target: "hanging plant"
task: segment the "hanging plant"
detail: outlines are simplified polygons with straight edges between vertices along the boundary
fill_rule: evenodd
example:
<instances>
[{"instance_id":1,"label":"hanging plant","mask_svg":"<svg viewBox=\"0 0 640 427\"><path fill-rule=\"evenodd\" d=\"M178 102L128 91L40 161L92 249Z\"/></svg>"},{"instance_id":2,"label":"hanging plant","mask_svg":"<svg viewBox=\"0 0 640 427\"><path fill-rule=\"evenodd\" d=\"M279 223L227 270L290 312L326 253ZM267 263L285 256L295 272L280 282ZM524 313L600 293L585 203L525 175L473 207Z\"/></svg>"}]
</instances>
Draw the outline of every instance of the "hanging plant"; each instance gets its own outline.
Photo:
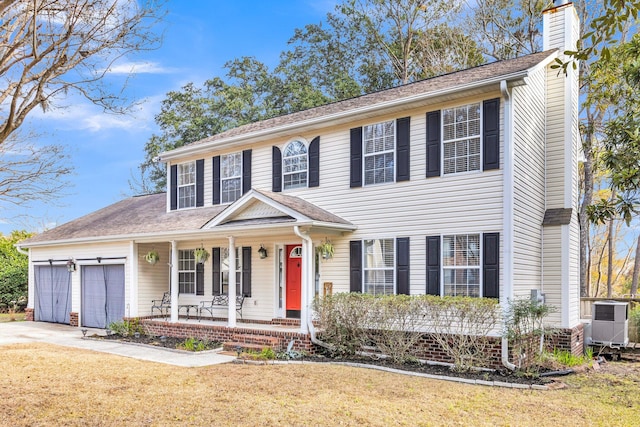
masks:
<instances>
[{"instance_id":1,"label":"hanging plant","mask_svg":"<svg viewBox=\"0 0 640 427\"><path fill-rule=\"evenodd\" d=\"M150 251L144 256L144 257L147 262L152 265L154 265L160 260L158 252L154 250Z\"/></svg>"},{"instance_id":2,"label":"hanging plant","mask_svg":"<svg viewBox=\"0 0 640 427\"><path fill-rule=\"evenodd\" d=\"M208 260L209 256L210 256L208 252L205 248L201 247L202 248L198 248L194 249L194 256L197 263L202 264L203 264Z\"/></svg>"},{"instance_id":3,"label":"hanging plant","mask_svg":"<svg viewBox=\"0 0 640 427\"><path fill-rule=\"evenodd\" d=\"M334 252L334 247L331 241L325 238L325 240L321 242L319 246L317 246L316 251L320 254L322 258L327 260L333 258Z\"/></svg>"}]
</instances>

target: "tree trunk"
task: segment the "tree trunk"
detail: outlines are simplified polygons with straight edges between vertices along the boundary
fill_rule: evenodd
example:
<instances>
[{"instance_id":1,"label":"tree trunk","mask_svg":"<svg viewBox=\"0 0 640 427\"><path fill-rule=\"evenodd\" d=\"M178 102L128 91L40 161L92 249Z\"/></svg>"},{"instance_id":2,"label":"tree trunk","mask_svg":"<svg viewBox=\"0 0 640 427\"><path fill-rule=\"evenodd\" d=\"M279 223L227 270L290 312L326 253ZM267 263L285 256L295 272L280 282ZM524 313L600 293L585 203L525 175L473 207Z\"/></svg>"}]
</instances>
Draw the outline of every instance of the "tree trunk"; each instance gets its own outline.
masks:
<instances>
[{"instance_id":1,"label":"tree trunk","mask_svg":"<svg viewBox=\"0 0 640 427\"><path fill-rule=\"evenodd\" d=\"M636 297L638 289L638 282L640 275L640 236L638 234L636 251L634 265L634 269L631 287L630 293L632 298Z\"/></svg>"},{"instance_id":2,"label":"tree trunk","mask_svg":"<svg viewBox=\"0 0 640 427\"><path fill-rule=\"evenodd\" d=\"M585 160L583 164L583 195L578 215L580 230L580 297L589 297L589 292L590 258L588 248L590 229L590 224L587 212L587 207L591 204L593 197L593 160L591 138L591 133L584 136L583 149Z\"/></svg>"},{"instance_id":3,"label":"tree trunk","mask_svg":"<svg viewBox=\"0 0 640 427\"><path fill-rule=\"evenodd\" d=\"M613 293L613 288L612 290L613 282L613 260L614 253L613 249L614 239L613 237L614 233L614 221L615 220L611 219L608 226L609 228L607 240L608 252L607 278L607 298L611 298Z\"/></svg>"}]
</instances>

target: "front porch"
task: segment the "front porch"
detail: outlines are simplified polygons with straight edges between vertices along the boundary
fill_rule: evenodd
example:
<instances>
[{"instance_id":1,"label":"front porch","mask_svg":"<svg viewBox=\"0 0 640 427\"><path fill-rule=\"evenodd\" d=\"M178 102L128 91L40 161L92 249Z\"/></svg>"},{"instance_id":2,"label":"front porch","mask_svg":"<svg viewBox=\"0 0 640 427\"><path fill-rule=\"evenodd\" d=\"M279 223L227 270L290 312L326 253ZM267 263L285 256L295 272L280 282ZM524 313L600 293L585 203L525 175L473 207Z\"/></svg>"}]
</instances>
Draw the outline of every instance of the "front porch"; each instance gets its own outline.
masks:
<instances>
[{"instance_id":1,"label":"front porch","mask_svg":"<svg viewBox=\"0 0 640 427\"><path fill-rule=\"evenodd\" d=\"M239 320L235 327L229 327L226 319L221 318L209 319L193 317L189 318L180 317L177 321L173 322L163 317L144 317L137 319L146 334L156 336L168 336L182 338L196 338L222 342L227 350L233 351L237 347L258 351L266 347L279 351L286 349L290 342L294 341L293 350L312 355L315 351L310 335L300 332L300 322L294 319L275 319L271 321Z\"/></svg>"}]
</instances>

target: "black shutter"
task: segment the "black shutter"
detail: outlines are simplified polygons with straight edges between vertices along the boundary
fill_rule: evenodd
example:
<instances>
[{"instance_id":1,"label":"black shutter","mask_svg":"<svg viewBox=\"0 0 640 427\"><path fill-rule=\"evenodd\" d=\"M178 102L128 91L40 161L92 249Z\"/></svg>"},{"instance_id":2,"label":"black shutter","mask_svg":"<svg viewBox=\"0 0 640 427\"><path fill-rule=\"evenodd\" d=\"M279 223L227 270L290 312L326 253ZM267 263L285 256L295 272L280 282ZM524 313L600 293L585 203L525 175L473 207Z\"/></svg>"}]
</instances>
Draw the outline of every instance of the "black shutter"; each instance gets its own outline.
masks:
<instances>
[{"instance_id":1,"label":"black shutter","mask_svg":"<svg viewBox=\"0 0 640 427\"><path fill-rule=\"evenodd\" d=\"M204 206L204 159L200 159L196 161L196 207L200 207Z\"/></svg>"},{"instance_id":2,"label":"black shutter","mask_svg":"<svg viewBox=\"0 0 640 427\"><path fill-rule=\"evenodd\" d=\"M499 97L495 99L487 100L483 101L483 170L499 169L500 164L499 157L499 116L500 102Z\"/></svg>"},{"instance_id":3,"label":"black shutter","mask_svg":"<svg viewBox=\"0 0 640 427\"><path fill-rule=\"evenodd\" d=\"M176 210L177 208L177 165L172 165L170 168L170 210Z\"/></svg>"},{"instance_id":4,"label":"black shutter","mask_svg":"<svg viewBox=\"0 0 640 427\"><path fill-rule=\"evenodd\" d=\"M396 181L406 181L410 180L410 117L396 119Z\"/></svg>"},{"instance_id":5,"label":"black shutter","mask_svg":"<svg viewBox=\"0 0 640 427\"><path fill-rule=\"evenodd\" d=\"M282 192L282 156L281 152L279 148L273 145L272 150L272 192Z\"/></svg>"},{"instance_id":6,"label":"black shutter","mask_svg":"<svg viewBox=\"0 0 640 427\"><path fill-rule=\"evenodd\" d=\"M251 297L251 247L242 247L242 294L247 297Z\"/></svg>"},{"instance_id":7,"label":"black shutter","mask_svg":"<svg viewBox=\"0 0 640 427\"><path fill-rule=\"evenodd\" d=\"M212 291L213 295L221 295L221 250L218 246L214 248L212 248L212 253L213 275L213 286Z\"/></svg>"},{"instance_id":8,"label":"black shutter","mask_svg":"<svg viewBox=\"0 0 640 427\"><path fill-rule=\"evenodd\" d=\"M409 249L410 242L408 237L396 238L396 276L397 294L402 294L409 295L410 293L409 273L410 255L410 247Z\"/></svg>"},{"instance_id":9,"label":"black shutter","mask_svg":"<svg viewBox=\"0 0 640 427\"><path fill-rule=\"evenodd\" d=\"M252 155L252 149L242 151L242 194L247 193L251 188L251 177Z\"/></svg>"},{"instance_id":10,"label":"black shutter","mask_svg":"<svg viewBox=\"0 0 640 427\"><path fill-rule=\"evenodd\" d=\"M441 111L433 111L426 114L427 137L426 146L427 168L426 173L426 177L437 177L441 175L440 167L441 167Z\"/></svg>"},{"instance_id":11,"label":"black shutter","mask_svg":"<svg viewBox=\"0 0 640 427\"><path fill-rule=\"evenodd\" d=\"M499 298L499 233L485 233L483 236L483 296L489 298Z\"/></svg>"},{"instance_id":12,"label":"black shutter","mask_svg":"<svg viewBox=\"0 0 640 427\"><path fill-rule=\"evenodd\" d=\"M350 131L350 187L353 188L362 186L362 136L363 130L361 126L357 128L352 128Z\"/></svg>"},{"instance_id":13,"label":"black shutter","mask_svg":"<svg viewBox=\"0 0 640 427\"><path fill-rule=\"evenodd\" d=\"M213 195L212 204L216 205L221 203L221 195L220 180L221 176L220 171L220 156L214 156L213 159Z\"/></svg>"},{"instance_id":14,"label":"black shutter","mask_svg":"<svg viewBox=\"0 0 640 427\"><path fill-rule=\"evenodd\" d=\"M308 187L319 187L319 153L320 137L318 136L312 140L309 146L308 155L309 164Z\"/></svg>"},{"instance_id":15,"label":"black shutter","mask_svg":"<svg viewBox=\"0 0 640 427\"><path fill-rule=\"evenodd\" d=\"M204 264L198 263L196 263L196 295L204 295Z\"/></svg>"},{"instance_id":16,"label":"black shutter","mask_svg":"<svg viewBox=\"0 0 640 427\"><path fill-rule=\"evenodd\" d=\"M427 250L426 271L426 293L432 295L440 295L440 236L427 236L426 241Z\"/></svg>"},{"instance_id":17,"label":"black shutter","mask_svg":"<svg viewBox=\"0 0 640 427\"><path fill-rule=\"evenodd\" d=\"M356 241L350 241L350 292L362 292L362 241L358 240Z\"/></svg>"}]
</instances>

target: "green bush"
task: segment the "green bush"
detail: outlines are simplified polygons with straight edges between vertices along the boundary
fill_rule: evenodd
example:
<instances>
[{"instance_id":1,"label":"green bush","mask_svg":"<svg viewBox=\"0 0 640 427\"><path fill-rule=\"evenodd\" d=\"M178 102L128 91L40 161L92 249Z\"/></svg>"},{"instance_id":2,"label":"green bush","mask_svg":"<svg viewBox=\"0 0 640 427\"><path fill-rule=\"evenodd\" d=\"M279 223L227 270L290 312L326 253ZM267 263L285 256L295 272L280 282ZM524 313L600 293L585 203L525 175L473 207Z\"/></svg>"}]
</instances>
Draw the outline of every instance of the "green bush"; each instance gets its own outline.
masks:
<instances>
[{"instance_id":1,"label":"green bush","mask_svg":"<svg viewBox=\"0 0 640 427\"><path fill-rule=\"evenodd\" d=\"M4 236L0 234L0 305L21 309L26 305L28 276L28 256L20 253L16 249L15 244L33 235L24 231L14 231L8 236ZM16 303L11 302L24 301L16 307Z\"/></svg>"},{"instance_id":2,"label":"green bush","mask_svg":"<svg viewBox=\"0 0 640 427\"><path fill-rule=\"evenodd\" d=\"M138 319L131 319L129 320L113 322L108 325L108 329L112 331L115 334L122 336L133 336L136 332L144 336L144 330L140 324Z\"/></svg>"},{"instance_id":3,"label":"green bush","mask_svg":"<svg viewBox=\"0 0 640 427\"><path fill-rule=\"evenodd\" d=\"M636 343L640 342L640 305L636 305L636 307L630 311L630 315L629 322L632 327L633 332L630 334L629 338L631 342L636 342Z\"/></svg>"}]
</instances>

